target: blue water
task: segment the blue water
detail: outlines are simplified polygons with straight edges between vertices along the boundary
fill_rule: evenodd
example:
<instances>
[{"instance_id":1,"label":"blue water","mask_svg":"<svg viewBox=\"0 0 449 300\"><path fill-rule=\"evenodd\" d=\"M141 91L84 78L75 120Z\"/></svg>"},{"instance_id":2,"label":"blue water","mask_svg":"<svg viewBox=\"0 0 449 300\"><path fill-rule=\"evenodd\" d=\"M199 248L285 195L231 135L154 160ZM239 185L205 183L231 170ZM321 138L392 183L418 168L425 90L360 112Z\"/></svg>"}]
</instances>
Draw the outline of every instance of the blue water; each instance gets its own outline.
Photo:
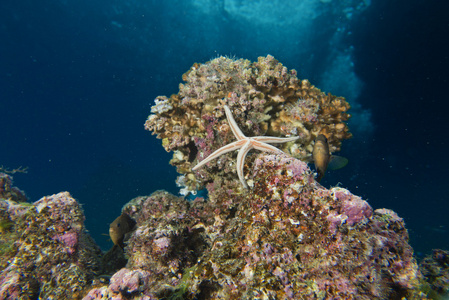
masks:
<instances>
[{"instance_id":1,"label":"blue water","mask_svg":"<svg viewBox=\"0 0 449 300\"><path fill-rule=\"evenodd\" d=\"M0 8L0 164L10 168L28 166L28 174L14 174L15 183L34 201L43 196L67 190L84 205L87 228L104 250L112 245L107 236L109 223L119 215L122 206L134 197L162 189L177 193L176 172L168 163L170 156L161 146L161 142L144 129L143 125L156 96L177 93L182 74L195 62L204 62L220 55L240 57L252 60L271 54L289 68L297 69L300 78L307 78L322 90L346 97L353 107L350 126L355 138L344 142L341 154L351 161L346 168L327 174L322 183L326 186L340 185L363 197L375 208L391 208L405 219L413 246L419 256L435 248L449 249L448 153L449 137L447 124L448 104L447 89L449 78L449 5L441 1L327 1L309 0L297 1L179 0L158 1L64 0L1 0Z\"/></svg>"}]
</instances>

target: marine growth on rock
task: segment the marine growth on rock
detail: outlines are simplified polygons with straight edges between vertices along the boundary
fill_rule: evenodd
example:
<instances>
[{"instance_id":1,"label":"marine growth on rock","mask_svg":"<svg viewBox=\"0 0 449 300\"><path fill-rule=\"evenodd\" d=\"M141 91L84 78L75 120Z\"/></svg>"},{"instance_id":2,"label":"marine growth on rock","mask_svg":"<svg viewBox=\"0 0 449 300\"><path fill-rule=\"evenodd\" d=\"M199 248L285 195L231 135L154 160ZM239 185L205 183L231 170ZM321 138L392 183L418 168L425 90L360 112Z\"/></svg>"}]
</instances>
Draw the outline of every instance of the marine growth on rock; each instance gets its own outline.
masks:
<instances>
[{"instance_id":1,"label":"marine growth on rock","mask_svg":"<svg viewBox=\"0 0 449 300\"><path fill-rule=\"evenodd\" d=\"M15 201L10 198L6 199L0 195L0 222L8 222L8 226L2 229L0 241L0 299L81 299L85 289L91 284L93 278L101 273L100 261L101 251L84 228L84 215L80 205L67 191L57 194L43 198L33 203ZM5 186L0 184L0 189Z\"/></svg>"},{"instance_id":2,"label":"marine growth on rock","mask_svg":"<svg viewBox=\"0 0 449 300\"><path fill-rule=\"evenodd\" d=\"M367 202L342 188L327 189L317 183L306 163L284 154L259 154L254 162L254 172L251 178L254 182L253 193L243 193L214 186L208 199L198 198L191 202L163 191L159 191L148 197L137 197L122 209L137 221L136 228L126 247L126 253L129 258L127 266L113 276L109 285L91 290L86 299L215 299L427 299L420 289L422 277L408 241L408 234L403 221L396 213L387 209L373 210Z\"/></svg>"},{"instance_id":3,"label":"marine growth on rock","mask_svg":"<svg viewBox=\"0 0 449 300\"><path fill-rule=\"evenodd\" d=\"M326 188L319 184L308 166L316 137L322 135L327 138L330 152L338 151L343 140L351 137L346 124L349 106L343 98L323 93L305 80L298 80L295 70L289 70L270 55L252 63L247 60L219 57L204 64L196 64L185 74L178 95L158 97L144 126L160 138L165 149L174 153L170 163L176 166L179 173L178 183L186 194L204 188L208 191L190 201L163 191L134 198L123 207L121 213L131 224L123 232L119 230L120 219L112 224L114 243L119 244L119 263L114 263L114 251L102 254L84 229L81 205L66 192L45 197L34 203L20 202L27 199L21 191L13 187L10 176L0 173L0 299L75 299L94 300L206 299L427 299L428 289L435 289L437 297L447 292L447 252L439 250L422 262L425 279L415 260L403 219L390 209L374 209L364 200L341 187ZM224 107L229 107L237 125L245 136L297 137L277 146L283 151L250 153L245 160L243 173L250 189L244 188L236 172L235 153L229 152L213 159L196 171L191 169L216 150L234 141L235 137L225 116Z\"/></svg>"},{"instance_id":4,"label":"marine growth on rock","mask_svg":"<svg viewBox=\"0 0 449 300\"><path fill-rule=\"evenodd\" d=\"M238 179L236 175L234 154L230 153L211 163L207 167L192 173L192 168L215 150L235 140L224 113L224 105L229 107L239 127L246 136L262 136L285 137L298 136L297 141L279 145L281 150L303 161L310 162L314 141L320 133L328 138L331 152L339 151L343 140L352 137L345 122L350 116L347 112L350 107L344 98L324 93L314 86L307 79L299 80L295 70L289 70L270 55L266 57L259 57L258 61L252 63L248 60L219 57L204 64L195 64L182 77L184 83L180 84L178 94L168 97L158 96L144 127L160 138L165 149L174 153L170 163L175 166L181 175L176 183L183 188L182 193L194 192L219 178L231 188ZM252 164L254 158L248 158L248 165Z\"/></svg>"}]
</instances>

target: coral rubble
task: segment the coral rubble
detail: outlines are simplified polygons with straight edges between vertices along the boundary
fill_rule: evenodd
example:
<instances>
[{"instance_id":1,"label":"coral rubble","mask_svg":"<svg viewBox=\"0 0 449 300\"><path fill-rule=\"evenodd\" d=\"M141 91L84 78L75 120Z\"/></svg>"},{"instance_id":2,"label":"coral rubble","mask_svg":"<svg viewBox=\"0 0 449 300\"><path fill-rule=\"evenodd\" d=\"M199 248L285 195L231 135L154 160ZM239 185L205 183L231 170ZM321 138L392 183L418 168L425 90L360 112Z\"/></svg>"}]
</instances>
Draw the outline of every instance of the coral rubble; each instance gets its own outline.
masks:
<instances>
[{"instance_id":1,"label":"coral rubble","mask_svg":"<svg viewBox=\"0 0 449 300\"><path fill-rule=\"evenodd\" d=\"M342 140L352 137L345 122L349 117L348 111L349 105L344 98L323 93L307 80L299 80L295 70L289 70L270 55L266 57L259 57L257 62L252 63L247 60L219 57L204 64L194 64L189 71L182 76L185 83L180 84L179 93L168 98L164 96L157 97L151 113L145 124L145 128L151 131L160 138L165 149L174 152L171 162L182 176L178 180L179 185L185 186L184 192L196 190L220 177L227 184L236 179L235 169L232 165L231 154L215 162L209 163L210 168L204 168L194 174L191 170L195 163L202 160L215 150L235 140L225 117L223 105L229 106L238 125L247 136L260 136L267 135L275 137L299 136L298 140L281 146L283 151L304 161L310 162L313 143L320 133L328 138L331 152L339 151Z\"/></svg>"}]
</instances>

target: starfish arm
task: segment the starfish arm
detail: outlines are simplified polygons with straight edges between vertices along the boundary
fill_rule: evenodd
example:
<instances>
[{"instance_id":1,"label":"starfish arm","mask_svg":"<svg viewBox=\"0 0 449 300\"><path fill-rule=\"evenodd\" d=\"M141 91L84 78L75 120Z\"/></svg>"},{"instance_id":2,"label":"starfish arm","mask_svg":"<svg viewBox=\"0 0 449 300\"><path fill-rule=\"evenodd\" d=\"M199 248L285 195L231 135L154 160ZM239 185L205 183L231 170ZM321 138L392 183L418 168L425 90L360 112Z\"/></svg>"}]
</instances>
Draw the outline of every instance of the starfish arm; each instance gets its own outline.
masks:
<instances>
[{"instance_id":1,"label":"starfish arm","mask_svg":"<svg viewBox=\"0 0 449 300\"><path fill-rule=\"evenodd\" d=\"M254 137L250 137L254 140L265 143L285 143L291 141L297 140L300 137L292 137L282 138L278 137L262 136L258 136Z\"/></svg>"},{"instance_id":2,"label":"starfish arm","mask_svg":"<svg viewBox=\"0 0 449 300\"><path fill-rule=\"evenodd\" d=\"M207 163L216 158L224 154L238 149L243 146L243 142L241 141L236 141L234 142L226 145L222 147L215 151L210 155L191 169L194 171L198 169Z\"/></svg>"},{"instance_id":3,"label":"starfish arm","mask_svg":"<svg viewBox=\"0 0 449 300\"><path fill-rule=\"evenodd\" d=\"M242 184L245 188L249 188L245 180L243 172L244 167L244 163L246 156L248 153L253 147L252 141L248 139L244 145L241 148L238 153L237 159L237 163L236 167L238 176Z\"/></svg>"},{"instance_id":4,"label":"starfish arm","mask_svg":"<svg viewBox=\"0 0 449 300\"><path fill-rule=\"evenodd\" d=\"M239 179L244 187L249 188L244 177L244 161L249 151L254 148L255 149L266 152L283 153L283 151L269 144L270 143L284 143L298 139L300 137L289 137L285 138L264 136L250 137L246 137L239 128L228 106L225 105L224 108L229 125L234 135L237 139L237 141L224 146L215 151L191 169L195 171L214 159L228 152L239 149L236 168Z\"/></svg>"},{"instance_id":5,"label":"starfish arm","mask_svg":"<svg viewBox=\"0 0 449 300\"><path fill-rule=\"evenodd\" d=\"M252 144L253 148L254 148L260 151L269 152L279 153L283 153L283 151L273 146L259 141L254 141L253 139Z\"/></svg>"},{"instance_id":6,"label":"starfish arm","mask_svg":"<svg viewBox=\"0 0 449 300\"><path fill-rule=\"evenodd\" d=\"M234 118L233 117L231 112L228 106L225 105L224 107L227 119L233 133L238 140L241 140L246 138L246 137L242 132L238 126Z\"/></svg>"}]
</instances>

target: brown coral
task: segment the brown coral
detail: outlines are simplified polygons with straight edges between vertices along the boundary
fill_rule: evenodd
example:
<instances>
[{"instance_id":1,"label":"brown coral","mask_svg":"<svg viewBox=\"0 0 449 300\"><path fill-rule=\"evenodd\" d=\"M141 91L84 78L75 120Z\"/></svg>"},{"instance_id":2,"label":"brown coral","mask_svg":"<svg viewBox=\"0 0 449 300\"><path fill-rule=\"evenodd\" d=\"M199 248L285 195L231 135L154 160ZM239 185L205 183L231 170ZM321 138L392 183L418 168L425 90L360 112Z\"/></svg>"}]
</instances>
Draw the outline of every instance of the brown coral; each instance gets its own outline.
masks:
<instances>
[{"instance_id":1,"label":"brown coral","mask_svg":"<svg viewBox=\"0 0 449 300\"><path fill-rule=\"evenodd\" d=\"M193 191L214 180L219 176L229 183L237 179L232 160L232 154L228 154L218 161L208 164L215 171L205 168L194 174L191 169L198 161L203 159L213 151L234 140L224 116L223 105L228 105L232 111L238 125L247 136L269 135L274 136L300 136L296 143L289 143L281 146L282 150L306 162L310 161L314 141L318 134L323 134L328 138L331 152L340 150L342 140L351 137L345 122L350 116L346 113L350 106L343 98L323 93L307 80L298 80L295 70L289 70L270 55L259 58L257 62L252 63L247 60L219 57L204 64L194 64L191 69L182 76L185 83L181 84L179 93L170 97L160 96L156 98L152 111L145 124L145 128L160 138L165 149L174 152L173 158L170 163L176 166L179 173L185 174L178 179L179 184L186 187L186 191Z\"/></svg>"}]
</instances>

